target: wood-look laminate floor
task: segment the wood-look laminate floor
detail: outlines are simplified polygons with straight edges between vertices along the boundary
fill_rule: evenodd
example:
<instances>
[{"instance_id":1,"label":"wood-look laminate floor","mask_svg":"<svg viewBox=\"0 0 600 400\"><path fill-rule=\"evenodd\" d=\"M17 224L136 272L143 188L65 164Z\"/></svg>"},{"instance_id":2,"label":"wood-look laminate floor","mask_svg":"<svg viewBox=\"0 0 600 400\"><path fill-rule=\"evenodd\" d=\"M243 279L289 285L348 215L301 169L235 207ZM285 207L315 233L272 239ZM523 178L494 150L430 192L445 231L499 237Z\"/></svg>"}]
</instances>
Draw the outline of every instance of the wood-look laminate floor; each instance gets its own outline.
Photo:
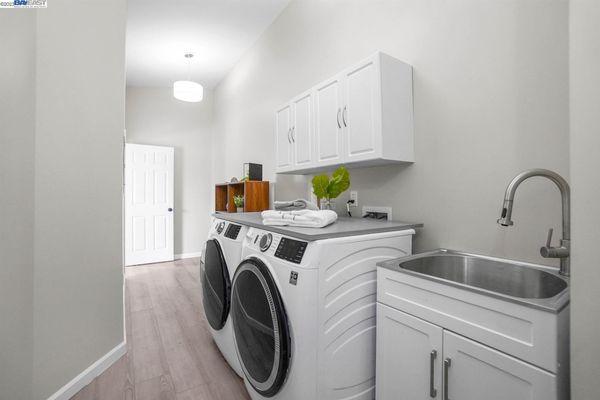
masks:
<instances>
[{"instance_id":1,"label":"wood-look laminate floor","mask_svg":"<svg viewBox=\"0 0 600 400\"><path fill-rule=\"evenodd\" d=\"M77 394L70 400L249 400L242 381L228 365L212 340L202 306L202 296L198 273L199 259L187 259L173 262L125 268L127 354Z\"/></svg>"}]
</instances>

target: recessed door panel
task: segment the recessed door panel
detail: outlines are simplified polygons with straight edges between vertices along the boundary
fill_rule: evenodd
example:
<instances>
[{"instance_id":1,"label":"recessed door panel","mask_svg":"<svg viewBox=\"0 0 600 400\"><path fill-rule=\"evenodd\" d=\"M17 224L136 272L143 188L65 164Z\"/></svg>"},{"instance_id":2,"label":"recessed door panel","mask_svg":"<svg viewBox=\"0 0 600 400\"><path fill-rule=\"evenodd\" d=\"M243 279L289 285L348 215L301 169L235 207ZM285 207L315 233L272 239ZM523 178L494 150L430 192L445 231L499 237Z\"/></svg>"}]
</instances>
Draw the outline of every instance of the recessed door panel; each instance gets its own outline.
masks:
<instances>
[{"instance_id":1,"label":"recessed door panel","mask_svg":"<svg viewBox=\"0 0 600 400\"><path fill-rule=\"evenodd\" d=\"M141 216L133 217L132 229L133 241L133 246L135 251L143 251L147 249L146 236L146 219Z\"/></svg>"},{"instance_id":2,"label":"recessed door panel","mask_svg":"<svg viewBox=\"0 0 600 400\"><path fill-rule=\"evenodd\" d=\"M167 227L167 217L163 215L159 215L154 217L154 250L164 250L167 246L167 234L168 236Z\"/></svg>"},{"instance_id":3,"label":"recessed door panel","mask_svg":"<svg viewBox=\"0 0 600 400\"><path fill-rule=\"evenodd\" d=\"M445 385L448 389L447 398L465 400L551 400L557 398L557 388L555 375L493 349L448 331L444 331L444 361L447 369L448 381Z\"/></svg>"},{"instance_id":4,"label":"recessed door panel","mask_svg":"<svg viewBox=\"0 0 600 400\"><path fill-rule=\"evenodd\" d=\"M167 195L168 190L168 186L167 182L168 178L168 171L157 171L154 176L155 176L155 183L154 188L155 196L155 205L163 205L167 203L168 193Z\"/></svg>"},{"instance_id":5,"label":"recessed door panel","mask_svg":"<svg viewBox=\"0 0 600 400\"><path fill-rule=\"evenodd\" d=\"M276 149L277 159L276 166L279 171L283 171L292 167L293 163L292 158L291 123L291 105L287 105L276 112Z\"/></svg>"},{"instance_id":6,"label":"recessed door panel","mask_svg":"<svg viewBox=\"0 0 600 400\"><path fill-rule=\"evenodd\" d=\"M315 96L315 129L316 151L316 161L319 166L338 163L342 162L342 145L341 134L343 126L342 108L341 101L341 84L339 78L334 78L316 87Z\"/></svg>"},{"instance_id":7,"label":"recessed door panel","mask_svg":"<svg viewBox=\"0 0 600 400\"><path fill-rule=\"evenodd\" d=\"M132 181L133 187L133 203L138 205L142 205L146 203L146 198L147 176L147 171L143 167L138 169L134 169L132 172L133 177Z\"/></svg>"},{"instance_id":8,"label":"recessed door panel","mask_svg":"<svg viewBox=\"0 0 600 400\"><path fill-rule=\"evenodd\" d=\"M312 147L313 141L313 119L312 94L306 93L293 101L293 122L291 135L294 152L295 167L308 167L312 162L313 151Z\"/></svg>"},{"instance_id":9,"label":"recessed door panel","mask_svg":"<svg viewBox=\"0 0 600 400\"><path fill-rule=\"evenodd\" d=\"M346 102L343 112L344 123L346 131L347 151L346 155L348 159L353 161L372 157L376 151L377 118L376 111L381 100L377 98L378 92L378 84L376 66L372 60L358 67L350 70L346 74L345 84Z\"/></svg>"},{"instance_id":10,"label":"recessed door panel","mask_svg":"<svg viewBox=\"0 0 600 400\"><path fill-rule=\"evenodd\" d=\"M439 327L385 305L378 303L377 308L377 400L421 400L442 399L442 369L441 369L443 330Z\"/></svg>"}]
</instances>

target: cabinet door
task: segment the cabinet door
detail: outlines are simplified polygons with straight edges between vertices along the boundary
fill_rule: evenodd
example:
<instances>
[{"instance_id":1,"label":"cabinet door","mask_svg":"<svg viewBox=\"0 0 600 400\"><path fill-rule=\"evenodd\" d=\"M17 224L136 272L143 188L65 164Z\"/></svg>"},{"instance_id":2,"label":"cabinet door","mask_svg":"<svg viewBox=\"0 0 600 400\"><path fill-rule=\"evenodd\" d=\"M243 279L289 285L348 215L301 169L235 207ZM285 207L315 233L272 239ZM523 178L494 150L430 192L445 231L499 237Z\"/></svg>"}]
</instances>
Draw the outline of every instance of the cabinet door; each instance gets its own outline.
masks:
<instances>
[{"instance_id":1,"label":"cabinet door","mask_svg":"<svg viewBox=\"0 0 600 400\"><path fill-rule=\"evenodd\" d=\"M552 374L486 346L480 344L448 331L444 331L444 375L448 377L444 385L447 390L446 399L455 400L556 400L556 377Z\"/></svg>"},{"instance_id":2,"label":"cabinet door","mask_svg":"<svg viewBox=\"0 0 600 400\"><path fill-rule=\"evenodd\" d=\"M312 102L313 100L312 91L299 96L292 101L293 108L292 117L291 138L292 140L294 164L295 168L305 168L310 167L313 161L313 129L314 123Z\"/></svg>"},{"instance_id":3,"label":"cabinet door","mask_svg":"<svg viewBox=\"0 0 600 400\"><path fill-rule=\"evenodd\" d=\"M324 166L343 162L343 146L341 137L342 129L342 125L341 114L342 110L341 99L341 81L339 76L327 81L315 87L315 118L316 166Z\"/></svg>"},{"instance_id":4,"label":"cabinet door","mask_svg":"<svg viewBox=\"0 0 600 400\"><path fill-rule=\"evenodd\" d=\"M442 342L443 332L442 328L382 304L377 303L377 342L376 375L376 400L412 400L441 399L441 372Z\"/></svg>"},{"instance_id":5,"label":"cabinet door","mask_svg":"<svg viewBox=\"0 0 600 400\"><path fill-rule=\"evenodd\" d=\"M345 72L344 83L345 103L342 113L342 117L345 131L346 147L346 158L348 162L372 159L381 155L381 97L379 63L378 58L374 57Z\"/></svg>"},{"instance_id":6,"label":"cabinet door","mask_svg":"<svg viewBox=\"0 0 600 400\"><path fill-rule=\"evenodd\" d=\"M276 163L276 172L282 172L291 169L293 164L292 159L291 123L291 105L285 105L276 112L276 152L277 156Z\"/></svg>"}]
</instances>

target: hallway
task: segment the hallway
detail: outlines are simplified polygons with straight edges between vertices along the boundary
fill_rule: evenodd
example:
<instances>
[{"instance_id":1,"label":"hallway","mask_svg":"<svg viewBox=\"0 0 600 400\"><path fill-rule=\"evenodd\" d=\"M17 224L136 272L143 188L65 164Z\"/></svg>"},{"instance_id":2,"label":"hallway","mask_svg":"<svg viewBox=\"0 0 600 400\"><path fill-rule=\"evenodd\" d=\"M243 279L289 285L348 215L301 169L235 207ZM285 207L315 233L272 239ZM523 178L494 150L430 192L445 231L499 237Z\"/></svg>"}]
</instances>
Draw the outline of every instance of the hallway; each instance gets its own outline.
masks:
<instances>
[{"instance_id":1,"label":"hallway","mask_svg":"<svg viewBox=\"0 0 600 400\"><path fill-rule=\"evenodd\" d=\"M249 399L242 381L228 366L212 340L202 308L202 296L198 273L199 259L195 258L166 263L125 267L126 319L128 352L115 364L78 393L71 400L164 400L238 400Z\"/></svg>"}]
</instances>

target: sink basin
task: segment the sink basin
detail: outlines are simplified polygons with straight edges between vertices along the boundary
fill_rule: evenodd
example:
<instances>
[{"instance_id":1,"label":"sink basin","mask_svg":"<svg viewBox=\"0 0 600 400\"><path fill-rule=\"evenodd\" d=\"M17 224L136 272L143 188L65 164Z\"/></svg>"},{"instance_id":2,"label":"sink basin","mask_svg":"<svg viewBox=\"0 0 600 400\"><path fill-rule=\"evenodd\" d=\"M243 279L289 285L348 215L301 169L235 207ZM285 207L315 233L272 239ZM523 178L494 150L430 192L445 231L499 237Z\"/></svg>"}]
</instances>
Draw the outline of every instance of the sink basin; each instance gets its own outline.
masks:
<instances>
[{"instance_id":1,"label":"sink basin","mask_svg":"<svg viewBox=\"0 0 600 400\"><path fill-rule=\"evenodd\" d=\"M557 273L555 268L484 256L443 249L433 251L386 262L379 264L384 267L434 280L440 282L500 297L541 308L555 310L560 304L564 305L568 300L568 281Z\"/></svg>"}]
</instances>

